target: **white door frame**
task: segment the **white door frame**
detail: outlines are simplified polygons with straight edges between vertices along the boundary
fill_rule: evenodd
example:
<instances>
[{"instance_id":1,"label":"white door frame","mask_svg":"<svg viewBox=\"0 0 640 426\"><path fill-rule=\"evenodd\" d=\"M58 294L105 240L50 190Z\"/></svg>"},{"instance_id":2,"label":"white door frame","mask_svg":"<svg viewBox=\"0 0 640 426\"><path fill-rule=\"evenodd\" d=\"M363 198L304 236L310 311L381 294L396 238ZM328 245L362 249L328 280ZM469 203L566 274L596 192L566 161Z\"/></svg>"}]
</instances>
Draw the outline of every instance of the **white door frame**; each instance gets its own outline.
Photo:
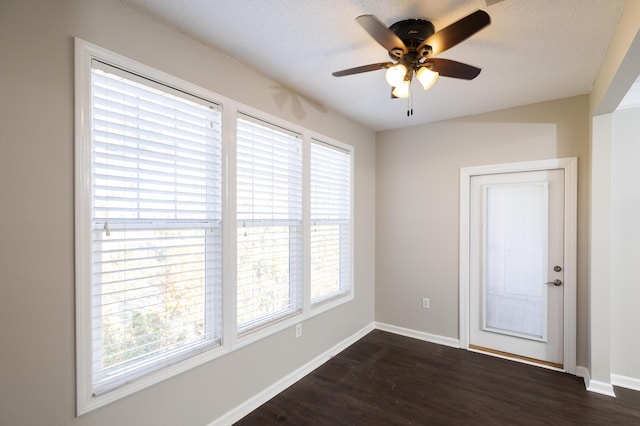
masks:
<instances>
[{"instance_id":1,"label":"white door frame","mask_svg":"<svg viewBox=\"0 0 640 426\"><path fill-rule=\"evenodd\" d=\"M469 297L470 275L469 263L470 249L469 237L470 209L470 181L473 176L493 174L558 169L564 170L564 185L565 189L564 200L564 233L564 330L563 361L564 371L576 375L576 349L577 329L576 325L577 285L577 157L565 158L460 168L460 198L459 287L459 335L461 348L469 349Z\"/></svg>"}]
</instances>

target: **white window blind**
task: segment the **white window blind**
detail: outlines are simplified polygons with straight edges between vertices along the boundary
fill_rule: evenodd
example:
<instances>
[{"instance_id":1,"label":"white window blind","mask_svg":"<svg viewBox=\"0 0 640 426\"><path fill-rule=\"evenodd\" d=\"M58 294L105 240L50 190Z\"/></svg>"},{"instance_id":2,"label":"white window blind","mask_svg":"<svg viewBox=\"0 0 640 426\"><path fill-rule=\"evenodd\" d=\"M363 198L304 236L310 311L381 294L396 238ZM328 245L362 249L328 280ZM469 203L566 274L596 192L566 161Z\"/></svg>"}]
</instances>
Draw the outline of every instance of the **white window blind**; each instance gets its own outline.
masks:
<instances>
[{"instance_id":1,"label":"white window blind","mask_svg":"<svg viewBox=\"0 0 640 426\"><path fill-rule=\"evenodd\" d=\"M237 122L237 319L238 332L242 333L301 310L302 261L302 166L301 139L297 134L245 115L239 115Z\"/></svg>"},{"instance_id":2,"label":"white window blind","mask_svg":"<svg viewBox=\"0 0 640 426\"><path fill-rule=\"evenodd\" d=\"M311 281L311 303L317 303L335 297L349 291L351 287L351 156L350 152L314 140L311 144L310 165L311 230L310 245Z\"/></svg>"},{"instance_id":3,"label":"white window blind","mask_svg":"<svg viewBox=\"0 0 640 426\"><path fill-rule=\"evenodd\" d=\"M92 64L92 138L91 142L92 252L92 370L94 394L105 391L220 344L221 240L221 114L220 106L94 60Z\"/></svg>"}]
</instances>

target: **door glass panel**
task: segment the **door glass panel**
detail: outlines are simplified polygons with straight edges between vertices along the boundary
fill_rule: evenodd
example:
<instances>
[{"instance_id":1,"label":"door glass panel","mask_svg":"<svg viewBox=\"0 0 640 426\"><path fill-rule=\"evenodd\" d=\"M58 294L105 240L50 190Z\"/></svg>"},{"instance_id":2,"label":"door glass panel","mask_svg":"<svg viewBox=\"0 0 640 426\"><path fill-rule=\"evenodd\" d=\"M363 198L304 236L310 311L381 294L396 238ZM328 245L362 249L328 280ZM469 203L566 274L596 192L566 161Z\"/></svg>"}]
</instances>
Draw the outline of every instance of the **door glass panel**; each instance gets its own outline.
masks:
<instances>
[{"instance_id":1,"label":"door glass panel","mask_svg":"<svg viewBox=\"0 0 640 426\"><path fill-rule=\"evenodd\" d=\"M548 182L530 182L492 185L484 185L484 248L485 258L483 327L487 331L513 335L536 340L546 340L547 296L546 275L547 267L548 210Z\"/></svg>"}]
</instances>

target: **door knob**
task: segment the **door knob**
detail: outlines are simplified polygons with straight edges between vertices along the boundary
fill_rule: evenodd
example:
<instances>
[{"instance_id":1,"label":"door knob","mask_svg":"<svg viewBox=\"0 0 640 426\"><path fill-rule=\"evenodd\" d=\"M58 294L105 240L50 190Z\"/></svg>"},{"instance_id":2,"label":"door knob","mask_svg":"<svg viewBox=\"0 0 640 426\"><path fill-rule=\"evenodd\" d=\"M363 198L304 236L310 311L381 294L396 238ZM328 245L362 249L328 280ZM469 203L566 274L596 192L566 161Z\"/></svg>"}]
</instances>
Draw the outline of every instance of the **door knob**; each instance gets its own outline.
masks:
<instances>
[{"instance_id":1,"label":"door knob","mask_svg":"<svg viewBox=\"0 0 640 426\"><path fill-rule=\"evenodd\" d=\"M562 285L562 281L559 279L555 279L555 280L548 282L544 283L547 284L553 284L554 286L558 286Z\"/></svg>"}]
</instances>

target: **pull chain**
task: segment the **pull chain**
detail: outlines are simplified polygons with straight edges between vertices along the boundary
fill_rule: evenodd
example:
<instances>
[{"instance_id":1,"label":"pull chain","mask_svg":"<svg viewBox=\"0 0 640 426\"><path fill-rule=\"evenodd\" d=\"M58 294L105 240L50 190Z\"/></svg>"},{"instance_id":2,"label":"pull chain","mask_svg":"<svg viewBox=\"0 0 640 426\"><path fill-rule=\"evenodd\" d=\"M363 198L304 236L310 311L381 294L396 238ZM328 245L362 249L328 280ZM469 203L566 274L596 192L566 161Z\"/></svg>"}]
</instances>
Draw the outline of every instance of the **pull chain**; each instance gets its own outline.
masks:
<instances>
[{"instance_id":1,"label":"pull chain","mask_svg":"<svg viewBox=\"0 0 640 426\"><path fill-rule=\"evenodd\" d=\"M411 93L411 88L409 91L409 95L407 99L407 117L413 116L413 105Z\"/></svg>"},{"instance_id":2,"label":"pull chain","mask_svg":"<svg viewBox=\"0 0 640 426\"><path fill-rule=\"evenodd\" d=\"M407 100L407 117L409 117L413 116L413 105L412 90L411 79L409 79L409 86Z\"/></svg>"}]
</instances>

